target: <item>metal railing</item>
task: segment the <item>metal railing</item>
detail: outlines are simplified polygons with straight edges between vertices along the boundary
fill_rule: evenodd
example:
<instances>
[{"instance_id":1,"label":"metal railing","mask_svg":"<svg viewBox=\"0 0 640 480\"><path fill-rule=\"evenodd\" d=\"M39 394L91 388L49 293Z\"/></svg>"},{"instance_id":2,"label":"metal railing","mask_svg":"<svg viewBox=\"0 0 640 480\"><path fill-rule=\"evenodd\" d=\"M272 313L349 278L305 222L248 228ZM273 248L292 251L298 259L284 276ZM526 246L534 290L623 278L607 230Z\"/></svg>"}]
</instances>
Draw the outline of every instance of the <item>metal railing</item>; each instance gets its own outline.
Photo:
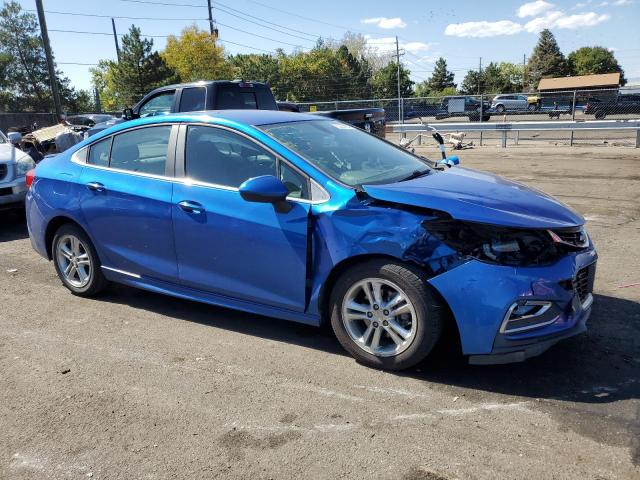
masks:
<instances>
[{"instance_id":1,"label":"metal railing","mask_svg":"<svg viewBox=\"0 0 640 480\"><path fill-rule=\"evenodd\" d=\"M501 139L501 146L506 149L508 133L526 131L534 132L549 131L566 131L571 133L570 145L573 145L573 135L575 131L635 131L635 147L640 149L640 118L631 120L612 120L564 121L529 122L477 123L463 123L459 122L447 123L428 123L396 124L391 127L393 133L399 133L404 136L408 133L430 133L435 129L440 132L446 133L473 132L481 132L480 145L482 145L482 132L498 132ZM515 140L516 144L520 141L518 135Z\"/></svg>"}]
</instances>

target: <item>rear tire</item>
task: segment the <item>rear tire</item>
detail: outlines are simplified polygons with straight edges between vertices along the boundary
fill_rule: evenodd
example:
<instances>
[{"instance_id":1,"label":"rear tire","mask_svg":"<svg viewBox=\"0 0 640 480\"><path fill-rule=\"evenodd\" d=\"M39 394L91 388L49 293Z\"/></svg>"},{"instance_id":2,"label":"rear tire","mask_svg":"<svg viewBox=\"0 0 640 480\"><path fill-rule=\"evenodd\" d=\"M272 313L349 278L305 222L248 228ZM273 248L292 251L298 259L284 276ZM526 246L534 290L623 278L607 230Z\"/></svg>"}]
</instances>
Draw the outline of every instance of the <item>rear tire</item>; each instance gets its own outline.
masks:
<instances>
[{"instance_id":1,"label":"rear tire","mask_svg":"<svg viewBox=\"0 0 640 480\"><path fill-rule=\"evenodd\" d=\"M497 105L496 108L496 112L500 113L504 113L505 111L506 110L504 105Z\"/></svg>"},{"instance_id":2,"label":"rear tire","mask_svg":"<svg viewBox=\"0 0 640 480\"><path fill-rule=\"evenodd\" d=\"M438 297L427 283L425 274L414 266L388 260L372 260L349 269L336 282L330 298L331 326L339 342L358 362L371 367L388 370L402 370L413 366L422 361L431 352L441 336L445 319L445 309Z\"/></svg>"},{"instance_id":3,"label":"rear tire","mask_svg":"<svg viewBox=\"0 0 640 480\"><path fill-rule=\"evenodd\" d=\"M601 120L605 118L606 117L606 113L602 111L598 110L595 113L595 119Z\"/></svg>"},{"instance_id":4,"label":"rear tire","mask_svg":"<svg viewBox=\"0 0 640 480\"><path fill-rule=\"evenodd\" d=\"M55 268L58 275L64 286L76 295L86 297L97 295L107 287L108 283L102 272L100 260L92 243L84 231L74 224L63 224L56 232L52 244L52 255Z\"/></svg>"}]
</instances>

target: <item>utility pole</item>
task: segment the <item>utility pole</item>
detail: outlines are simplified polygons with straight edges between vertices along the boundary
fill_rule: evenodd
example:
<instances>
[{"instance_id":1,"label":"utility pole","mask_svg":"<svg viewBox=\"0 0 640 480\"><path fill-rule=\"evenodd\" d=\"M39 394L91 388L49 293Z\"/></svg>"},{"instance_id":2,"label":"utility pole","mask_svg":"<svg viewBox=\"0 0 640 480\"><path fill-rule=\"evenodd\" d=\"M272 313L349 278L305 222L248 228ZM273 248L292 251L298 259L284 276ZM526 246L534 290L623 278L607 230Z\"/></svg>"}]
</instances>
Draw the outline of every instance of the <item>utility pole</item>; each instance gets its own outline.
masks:
<instances>
[{"instance_id":1,"label":"utility pole","mask_svg":"<svg viewBox=\"0 0 640 480\"><path fill-rule=\"evenodd\" d=\"M404 123L402 103L401 86L401 80L400 57L400 53L398 37L396 35L396 50L397 72L397 90L398 104L398 108L399 122Z\"/></svg>"},{"instance_id":2,"label":"utility pole","mask_svg":"<svg viewBox=\"0 0 640 480\"><path fill-rule=\"evenodd\" d=\"M482 57L480 57L479 62L478 81L478 95L482 94L481 93L481 85L482 67Z\"/></svg>"},{"instance_id":3,"label":"utility pole","mask_svg":"<svg viewBox=\"0 0 640 480\"><path fill-rule=\"evenodd\" d=\"M62 117L62 111L54 65L48 34L42 1L43 0L36 0L36 4L38 17L45 54L49 73L49 77L55 112L58 122Z\"/></svg>"},{"instance_id":4,"label":"utility pole","mask_svg":"<svg viewBox=\"0 0 640 480\"><path fill-rule=\"evenodd\" d=\"M114 18L111 18L113 33L117 55L118 62L120 62L121 58L121 54L119 44Z\"/></svg>"},{"instance_id":5,"label":"utility pole","mask_svg":"<svg viewBox=\"0 0 640 480\"><path fill-rule=\"evenodd\" d=\"M527 73L526 60L526 54L523 54L523 89L526 93L527 91L527 86L526 77Z\"/></svg>"},{"instance_id":6,"label":"utility pole","mask_svg":"<svg viewBox=\"0 0 640 480\"><path fill-rule=\"evenodd\" d=\"M208 8L208 17L210 29L210 33L216 40L218 37L218 30L214 23L212 9L212 4L211 0L207 0Z\"/></svg>"}]
</instances>

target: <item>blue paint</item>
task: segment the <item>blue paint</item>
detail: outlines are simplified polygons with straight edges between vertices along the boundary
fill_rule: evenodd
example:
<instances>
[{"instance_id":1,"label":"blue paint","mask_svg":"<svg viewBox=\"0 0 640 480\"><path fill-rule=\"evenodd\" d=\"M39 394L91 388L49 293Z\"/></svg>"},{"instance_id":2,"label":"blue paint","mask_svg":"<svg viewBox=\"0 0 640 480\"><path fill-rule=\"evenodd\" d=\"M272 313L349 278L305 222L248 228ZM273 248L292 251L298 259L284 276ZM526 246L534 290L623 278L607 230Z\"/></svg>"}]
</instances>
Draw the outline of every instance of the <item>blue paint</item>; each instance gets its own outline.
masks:
<instances>
[{"instance_id":1,"label":"blue paint","mask_svg":"<svg viewBox=\"0 0 640 480\"><path fill-rule=\"evenodd\" d=\"M503 266L465 257L424 229L423 222L445 215L458 220L518 228L548 229L581 226L585 219L554 198L520 184L458 166L407 181L380 185L363 185L360 190L344 186L255 126L275 123L332 120L304 114L269 111L224 111L145 118L117 125L38 165L34 183L27 196L28 226L33 247L44 257L49 257L45 236L50 222L65 218L78 223L91 238L104 266L137 274L139 279L108 270L104 274L111 280L171 295L315 325L326 315L324 300L332 285L327 278L345 262L377 255L420 266L450 308L459 329L464 354L491 354L502 320L511 303L521 299L552 300L563 311L555 323L524 334L507 336L506 341L546 339L570 330L586 318L589 312L575 307L574 294L558 283L575 277L577 271L597 259L592 243L580 252L568 253L550 265L533 267ZM170 123L181 124L194 122L225 126L254 138L305 173L325 189L330 198L322 203L290 202L290 211L280 211L272 204L245 201L238 190L195 184L183 179L151 177L95 168L70 161L72 154L103 137L139 126ZM99 182L106 186L106 193L87 190L86 182ZM277 192L277 186L269 179L259 188ZM198 211L187 211L178 204L191 201Z\"/></svg>"}]
</instances>

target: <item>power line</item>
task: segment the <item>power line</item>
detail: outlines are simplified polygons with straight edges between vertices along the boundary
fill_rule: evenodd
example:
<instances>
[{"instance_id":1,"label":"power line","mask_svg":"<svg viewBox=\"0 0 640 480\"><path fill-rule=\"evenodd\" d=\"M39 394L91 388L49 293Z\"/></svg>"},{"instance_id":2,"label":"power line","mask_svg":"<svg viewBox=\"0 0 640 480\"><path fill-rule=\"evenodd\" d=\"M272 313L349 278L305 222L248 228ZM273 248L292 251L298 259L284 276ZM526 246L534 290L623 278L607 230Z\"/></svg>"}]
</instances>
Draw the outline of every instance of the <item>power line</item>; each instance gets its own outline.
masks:
<instances>
[{"instance_id":1,"label":"power line","mask_svg":"<svg viewBox=\"0 0 640 480\"><path fill-rule=\"evenodd\" d=\"M147 20L170 21L207 21L203 18L180 18L158 17L137 17L125 16L105 15L97 14L79 13L73 12L51 11L46 10L45 13L52 14L89 17L104 18L124 19L131 20ZM34 11L36 10L30 9L25 9L25 11Z\"/></svg>"},{"instance_id":2,"label":"power line","mask_svg":"<svg viewBox=\"0 0 640 480\"><path fill-rule=\"evenodd\" d=\"M171 3L165 2L161 2L146 0L119 0L119 1L132 3L147 4L166 6L192 7L195 8L206 8L206 5L183 4Z\"/></svg>"},{"instance_id":3,"label":"power line","mask_svg":"<svg viewBox=\"0 0 640 480\"><path fill-rule=\"evenodd\" d=\"M257 22L240 16L231 12L227 11L224 8L218 7L215 9L218 10L247 22L260 26L260 27L270 29L277 32L297 38L310 42L314 42L316 41L298 35L289 33L266 25L263 25Z\"/></svg>"},{"instance_id":4,"label":"power line","mask_svg":"<svg viewBox=\"0 0 640 480\"><path fill-rule=\"evenodd\" d=\"M272 22L265 20L261 18L241 11L231 7L221 2L216 2L216 10L221 9L219 10L227 9L235 12L241 15L256 19L261 22L276 26L288 30L316 38L320 37L321 35L311 33L298 30ZM220 7L221 4L223 8Z\"/></svg>"},{"instance_id":5,"label":"power line","mask_svg":"<svg viewBox=\"0 0 640 480\"><path fill-rule=\"evenodd\" d=\"M234 30L250 35L260 38L290 46L303 48L299 45L290 43L274 39L270 37L264 36L231 26L220 22L216 21L217 24L225 27Z\"/></svg>"}]
</instances>

